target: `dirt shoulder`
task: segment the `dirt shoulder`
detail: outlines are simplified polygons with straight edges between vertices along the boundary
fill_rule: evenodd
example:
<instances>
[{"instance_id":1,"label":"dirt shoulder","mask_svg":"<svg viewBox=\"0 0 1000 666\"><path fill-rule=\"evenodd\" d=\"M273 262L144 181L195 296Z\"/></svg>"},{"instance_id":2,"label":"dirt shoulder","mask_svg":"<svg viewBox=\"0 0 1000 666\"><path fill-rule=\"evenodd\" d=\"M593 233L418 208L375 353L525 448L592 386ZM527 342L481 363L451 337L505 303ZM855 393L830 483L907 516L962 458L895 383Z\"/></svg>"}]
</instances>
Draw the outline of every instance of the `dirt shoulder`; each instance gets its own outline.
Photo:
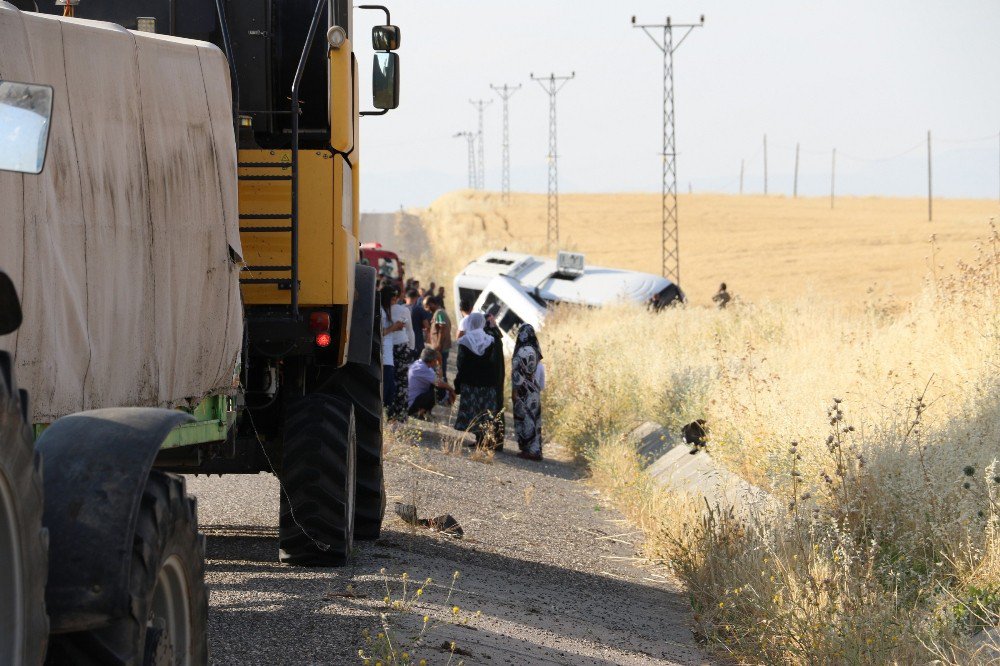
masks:
<instances>
[{"instance_id":1,"label":"dirt shoulder","mask_svg":"<svg viewBox=\"0 0 1000 666\"><path fill-rule=\"evenodd\" d=\"M512 445L490 460L475 460L455 447L451 430L430 423L418 430L408 430L388 452L386 465L389 508L381 540L357 545L354 564L342 569L300 569L276 563L277 483L273 476L189 477L188 489L199 497L199 520L208 537L207 579L210 587L210 644L213 664L360 664L356 651L365 645L362 630L381 631L380 613L385 612L385 577L389 577L391 599L399 599L402 573L419 582L429 577L435 581L411 607L387 613L388 625L419 659L446 664L451 656L442 646L454 641L466 664L691 664L707 662L690 635L687 599L676 583L635 557L638 533L579 479L579 470L550 449L550 459L540 464L517 459ZM421 518L449 513L461 524L465 537L459 540L406 524L392 512L394 501L417 505ZM426 615L430 626L422 645L412 646ZM450 600L446 596L454 571L461 572ZM451 608L456 604L466 625L455 623Z\"/></svg>"}]
</instances>

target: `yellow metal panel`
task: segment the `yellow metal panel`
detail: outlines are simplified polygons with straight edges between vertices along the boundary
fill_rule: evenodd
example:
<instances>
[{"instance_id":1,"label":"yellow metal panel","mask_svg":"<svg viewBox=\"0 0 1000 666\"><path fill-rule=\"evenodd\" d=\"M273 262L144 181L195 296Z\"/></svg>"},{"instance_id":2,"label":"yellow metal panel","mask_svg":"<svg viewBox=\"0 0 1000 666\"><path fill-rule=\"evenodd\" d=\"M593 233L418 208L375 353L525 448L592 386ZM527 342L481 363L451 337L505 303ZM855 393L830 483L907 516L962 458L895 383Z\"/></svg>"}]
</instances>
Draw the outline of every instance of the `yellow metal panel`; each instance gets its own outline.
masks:
<instances>
[{"instance_id":1,"label":"yellow metal panel","mask_svg":"<svg viewBox=\"0 0 1000 666\"><path fill-rule=\"evenodd\" d=\"M359 205L360 199L360 190L359 186L361 169L360 164L360 148L358 144L360 140L360 117L358 113L354 113L352 123L354 130L354 150L351 155L351 159L354 167L352 172L353 184L353 198L354 209L353 232L355 237L360 241L360 209ZM359 90L358 67L356 57L352 62L353 72L353 91L354 99L358 100ZM353 260L357 262L357 257Z\"/></svg>"},{"instance_id":2,"label":"yellow metal panel","mask_svg":"<svg viewBox=\"0 0 1000 666\"><path fill-rule=\"evenodd\" d=\"M353 64L352 41L348 40L338 49L329 49L329 61L330 91L329 106L331 133L331 146L337 151L348 153L353 150L356 133L354 121L356 117L354 86L352 74Z\"/></svg>"},{"instance_id":3,"label":"yellow metal panel","mask_svg":"<svg viewBox=\"0 0 1000 666\"><path fill-rule=\"evenodd\" d=\"M353 293L354 250L356 237L342 227L342 169L335 169L335 162L343 159L326 151L300 150L299 189L299 249L300 305L347 305L349 293ZM240 214L257 213L284 214L291 211L290 181L240 181ZM241 237L246 263L250 265L290 265L290 234L242 232ZM246 304L286 304L290 302L290 292L271 285L243 285L243 293ZM290 151L240 150L240 162L290 161ZM275 169L241 169L241 173L260 175L288 175L290 170ZM241 226L284 226L288 221L265 222L244 220ZM289 273L262 273L250 275L244 271L245 277L289 277Z\"/></svg>"},{"instance_id":4,"label":"yellow metal panel","mask_svg":"<svg viewBox=\"0 0 1000 666\"><path fill-rule=\"evenodd\" d=\"M299 200L300 231L299 250L300 264L299 273L301 283L299 301L302 306L341 304L346 303L346 293L342 290L338 294L335 286L337 267L342 272L345 268L335 260L336 230L339 217L335 203L337 184L334 175L334 156L327 151L300 151Z\"/></svg>"},{"instance_id":5,"label":"yellow metal panel","mask_svg":"<svg viewBox=\"0 0 1000 666\"><path fill-rule=\"evenodd\" d=\"M239 210L241 215L252 214L289 214L291 209L290 194L290 184L286 181L241 181L239 183ZM247 265L287 265L290 260L290 234L280 233L240 233L244 259ZM243 285L242 290L244 301L247 305L262 304L289 304L290 295L289 291L279 291L275 285ZM274 162L291 165L290 151L262 150L239 150L239 162ZM290 175L290 168L256 169L240 169L240 175ZM289 220L260 221L255 220L241 220L241 226L286 226L290 224ZM267 273L250 273L243 271L242 277L262 278L267 277L287 278L289 274Z\"/></svg>"}]
</instances>

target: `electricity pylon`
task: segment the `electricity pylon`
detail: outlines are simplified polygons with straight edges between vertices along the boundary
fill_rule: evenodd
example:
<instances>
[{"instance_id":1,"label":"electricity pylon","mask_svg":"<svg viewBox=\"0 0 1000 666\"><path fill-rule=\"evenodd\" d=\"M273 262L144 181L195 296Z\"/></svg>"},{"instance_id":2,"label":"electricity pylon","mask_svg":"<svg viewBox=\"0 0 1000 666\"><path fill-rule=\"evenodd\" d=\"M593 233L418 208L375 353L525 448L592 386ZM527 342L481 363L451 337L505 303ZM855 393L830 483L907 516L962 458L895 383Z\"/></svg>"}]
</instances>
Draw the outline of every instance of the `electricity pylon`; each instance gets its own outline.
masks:
<instances>
[{"instance_id":1,"label":"electricity pylon","mask_svg":"<svg viewBox=\"0 0 1000 666\"><path fill-rule=\"evenodd\" d=\"M459 132L454 135L455 138L466 138L468 145L468 185L469 189L476 189L476 167L475 144L476 135L473 132Z\"/></svg>"},{"instance_id":2,"label":"electricity pylon","mask_svg":"<svg viewBox=\"0 0 1000 666\"><path fill-rule=\"evenodd\" d=\"M478 114L478 129L476 139L478 142L478 168L476 174L476 184L475 189L484 190L485 171L484 160L484 108L493 102L490 100L481 100L470 100L470 103L477 108Z\"/></svg>"},{"instance_id":3,"label":"electricity pylon","mask_svg":"<svg viewBox=\"0 0 1000 666\"><path fill-rule=\"evenodd\" d=\"M673 24L671 18L667 18L665 24L636 24L636 17L632 16L633 27L642 29L663 54L663 111L662 190L661 209L662 213L661 268L663 276L669 278L676 284L680 285L679 239L677 194L673 59L673 54L693 30L704 25L704 15L697 24ZM686 31L676 45L673 40L673 28L686 28ZM662 30L662 41L653 35L652 29Z\"/></svg>"},{"instance_id":4,"label":"electricity pylon","mask_svg":"<svg viewBox=\"0 0 1000 666\"><path fill-rule=\"evenodd\" d=\"M537 82L549 96L549 143L548 168L547 234L546 246L548 253L552 252L553 248L558 249L559 235L559 227L557 145L556 100L558 92L571 80L576 77L573 71L570 76L557 76L551 73L549 77L536 77L531 73L530 78Z\"/></svg>"},{"instance_id":5,"label":"electricity pylon","mask_svg":"<svg viewBox=\"0 0 1000 666\"><path fill-rule=\"evenodd\" d=\"M502 118L502 153L501 186L502 197L504 204L509 204L510 196L510 166L509 111L509 99L521 88L521 84L510 86L506 83L501 87L490 84L491 88L500 96L503 105Z\"/></svg>"}]
</instances>

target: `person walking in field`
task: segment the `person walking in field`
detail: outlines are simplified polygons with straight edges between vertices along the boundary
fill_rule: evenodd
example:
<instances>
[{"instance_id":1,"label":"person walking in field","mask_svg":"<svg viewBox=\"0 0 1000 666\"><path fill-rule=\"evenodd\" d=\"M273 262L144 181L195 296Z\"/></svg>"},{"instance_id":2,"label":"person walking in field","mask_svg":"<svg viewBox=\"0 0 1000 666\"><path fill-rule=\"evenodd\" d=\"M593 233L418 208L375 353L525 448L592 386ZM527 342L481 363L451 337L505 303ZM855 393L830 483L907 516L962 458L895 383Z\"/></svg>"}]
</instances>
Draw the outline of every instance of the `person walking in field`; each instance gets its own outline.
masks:
<instances>
[{"instance_id":1,"label":"person walking in field","mask_svg":"<svg viewBox=\"0 0 1000 666\"><path fill-rule=\"evenodd\" d=\"M497 341L485 331L485 317L480 313L473 313L468 317L466 334L458 341L457 366L455 389L459 396L459 406L454 425L455 429L474 433L476 448L496 448L495 412L498 400L496 393L497 370L495 348Z\"/></svg>"},{"instance_id":2,"label":"person walking in field","mask_svg":"<svg viewBox=\"0 0 1000 666\"><path fill-rule=\"evenodd\" d=\"M542 424L540 395L545 386L545 371L542 362L542 355L535 331L530 324L522 324L519 330L512 361L512 396L515 433L520 450L519 457L538 461L542 460Z\"/></svg>"},{"instance_id":3,"label":"person walking in field","mask_svg":"<svg viewBox=\"0 0 1000 666\"><path fill-rule=\"evenodd\" d=\"M407 398L408 370L414 359L415 335L412 324L410 308L401 302L394 288L390 287L394 294L391 315L393 321L403 323L403 328L393 333L393 355L396 388L394 401L391 406L390 416L398 420L406 420Z\"/></svg>"},{"instance_id":4,"label":"person walking in field","mask_svg":"<svg viewBox=\"0 0 1000 666\"><path fill-rule=\"evenodd\" d=\"M713 302L715 302L719 309L725 309L732 298L727 289L726 283L721 283L718 291L712 298Z\"/></svg>"}]
</instances>

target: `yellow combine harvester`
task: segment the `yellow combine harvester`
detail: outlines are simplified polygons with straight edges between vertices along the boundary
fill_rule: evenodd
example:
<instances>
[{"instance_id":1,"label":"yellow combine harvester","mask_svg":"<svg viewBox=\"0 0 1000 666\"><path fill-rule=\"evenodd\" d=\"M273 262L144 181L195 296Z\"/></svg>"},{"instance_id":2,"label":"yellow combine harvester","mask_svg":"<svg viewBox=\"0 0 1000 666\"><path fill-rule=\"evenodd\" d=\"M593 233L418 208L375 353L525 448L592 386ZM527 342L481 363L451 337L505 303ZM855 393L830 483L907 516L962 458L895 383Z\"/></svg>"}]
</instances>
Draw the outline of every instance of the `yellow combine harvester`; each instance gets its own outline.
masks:
<instances>
[{"instance_id":1,"label":"yellow combine harvester","mask_svg":"<svg viewBox=\"0 0 1000 666\"><path fill-rule=\"evenodd\" d=\"M31 82L51 91L51 130L44 170L0 165L0 187L0 208L6 211L0 266L0 348L0 406L0 565L0 626L0 661L35 663L43 654L71 663L162 663L200 663L206 659L204 554L191 501L175 473L275 473L280 481L279 557L290 564L335 566L347 563L354 538L377 539L386 507L382 470L381 324L375 295L376 269L358 262L359 118L397 108L399 34L384 6L359 6L385 14L385 23L373 27L373 111L360 109L353 6L346 0L87 0L37 7L34 0L0 1L0 81ZM0 143L18 135L22 108L0 101ZM24 456L26 426L33 426L44 468ZM44 519L36 496L3 494L5 485L44 488ZM32 400L14 390L14 372Z\"/></svg>"}]
</instances>

